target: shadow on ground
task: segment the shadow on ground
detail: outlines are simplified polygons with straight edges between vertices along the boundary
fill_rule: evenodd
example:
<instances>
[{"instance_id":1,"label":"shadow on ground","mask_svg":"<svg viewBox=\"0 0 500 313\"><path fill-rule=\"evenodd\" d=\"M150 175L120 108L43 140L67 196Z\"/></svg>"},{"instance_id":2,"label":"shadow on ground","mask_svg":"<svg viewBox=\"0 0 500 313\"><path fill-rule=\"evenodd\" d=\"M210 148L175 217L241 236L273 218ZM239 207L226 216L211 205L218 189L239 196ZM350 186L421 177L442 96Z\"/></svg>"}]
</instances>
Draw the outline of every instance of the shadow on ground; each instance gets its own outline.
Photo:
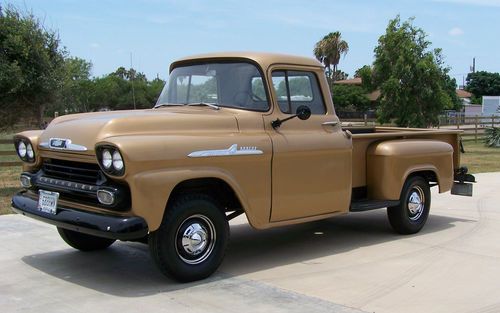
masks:
<instances>
[{"instance_id":1,"label":"shadow on ground","mask_svg":"<svg viewBox=\"0 0 500 313\"><path fill-rule=\"evenodd\" d=\"M306 262L316 258L333 255L367 246L402 239L401 235L395 234L390 227L384 210L355 214L309 223L258 231L246 224L232 225L230 246L220 270L209 279L188 284L179 284L162 276L150 258L147 245L136 243L116 243L107 251L85 253L67 249L22 257L25 263L45 273L60 279L108 294L124 297L140 297L212 283L219 280L298 262ZM420 234L439 232L454 227L455 222L473 222L468 220L444 216L431 215L425 228Z\"/></svg>"}]
</instances>

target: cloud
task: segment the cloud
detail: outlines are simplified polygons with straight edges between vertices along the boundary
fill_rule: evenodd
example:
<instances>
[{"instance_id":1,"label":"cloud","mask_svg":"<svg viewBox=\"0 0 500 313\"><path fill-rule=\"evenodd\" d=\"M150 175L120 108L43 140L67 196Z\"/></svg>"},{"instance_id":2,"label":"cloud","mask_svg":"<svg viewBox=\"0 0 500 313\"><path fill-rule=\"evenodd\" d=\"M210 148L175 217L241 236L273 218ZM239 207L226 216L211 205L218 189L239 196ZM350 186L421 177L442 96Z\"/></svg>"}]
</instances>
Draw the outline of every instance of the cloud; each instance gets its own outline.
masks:
<instances>
[{"instance_id":1,"label":"cloud","mask_svg":"<svg viewBox=\"0 0 500 313\"><path fill-rule=\"evenodd\" d=\"M443 2L460 4L464 4L477 6L496 7L500 7L500 0L432 0L435 2Z\"/></svg>"},{"instance_id":2,"label":"cloud","mask_svg":"<svg viewBox=\"0 0 500 313\"><path fill-rule=\"evenodd\" d=\"M448 33L450 36L454 36L454 37L463 35L464 33L464 32L461 28L457 27L453 27L455 28L450 29Z\"/></svg>"},{"instance_id":3,"label":"cloud","mask_svg":"<svg viewBox=\"0 0 500 313\"><path fill-rule=\"evenodd\" d=\"M89 46L92 48L96 49L100 47L100 44L95 42L91 43Z\"/></svg>"}]
</instances>

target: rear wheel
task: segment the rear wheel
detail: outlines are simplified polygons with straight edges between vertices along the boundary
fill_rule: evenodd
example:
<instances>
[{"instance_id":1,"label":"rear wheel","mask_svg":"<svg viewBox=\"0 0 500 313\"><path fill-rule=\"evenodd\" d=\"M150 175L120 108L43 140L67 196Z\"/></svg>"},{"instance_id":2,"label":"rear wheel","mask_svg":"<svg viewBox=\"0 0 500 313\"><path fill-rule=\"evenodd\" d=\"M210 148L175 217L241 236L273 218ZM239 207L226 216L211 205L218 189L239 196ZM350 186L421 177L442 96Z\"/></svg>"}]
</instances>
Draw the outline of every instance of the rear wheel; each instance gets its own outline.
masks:
<instances>
[{"instance_id":1,"label":"rear wheel","mask_svg":"<svg viewBox=\"0 0 500 313\"><path fill-rule=\"evenodd\" d=\"M58 227L57 230L61 237L67 244L76 249L83 251L90 251L101 250L107 248L116 241L115 240L106 238L98 237L65 229Z\"/></svg>"},{"instance_id":2,"label":"rear wheel","mask_svg":"<svg viewBox=\"0 0 500 313\"><path fill-rule=\"evenodd\" d=\"M398 206L390 207L387 209L389 221L394 230L402 234L411 234L419 232L425 224L429 214L431 201L430 190L428 182L423 178L419 176L415 176L407 179L403 187L400 198L400 203Z\"/></svg>"},{"instance_id":3,"label":"rear wheel","mask_svg":"<svg viewBox=\"0 0 500 313\"><path fill-rule=\"evenodd\" d=\"M152 257L162 273L177 280L185 282L203 279L212 274L222 262L229 237L229 226L223 210L211 197L201 195L183 195L173 200L166 213L159 229L151 233L149 237L149 246Z\"/></svg>"}]
</instances>

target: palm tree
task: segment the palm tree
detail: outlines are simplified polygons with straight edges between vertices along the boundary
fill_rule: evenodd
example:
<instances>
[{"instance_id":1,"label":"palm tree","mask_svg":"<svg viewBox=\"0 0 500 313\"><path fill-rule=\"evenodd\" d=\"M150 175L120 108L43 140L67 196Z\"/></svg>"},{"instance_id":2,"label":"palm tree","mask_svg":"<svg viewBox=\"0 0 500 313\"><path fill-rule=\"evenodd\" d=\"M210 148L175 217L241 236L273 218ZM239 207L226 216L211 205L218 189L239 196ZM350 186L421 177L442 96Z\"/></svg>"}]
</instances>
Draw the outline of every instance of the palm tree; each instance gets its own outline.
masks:
<instances>
[{"instance_id":1,"label":"palm tree","mask_svg":"<svg viewBox=\"0 0 500 313\"><path fill-rule=\"evenodd\" d=\"M341 33L337 31L336 32L332 32L323 37L323 39L317 42L314 49L314 54L317 59L318 60L325 65L326 72L329 79L332 87L334 82L338 64L342 55L346 55L349 49L348 43L341 38Z\"/></svg>"}]
</instances>

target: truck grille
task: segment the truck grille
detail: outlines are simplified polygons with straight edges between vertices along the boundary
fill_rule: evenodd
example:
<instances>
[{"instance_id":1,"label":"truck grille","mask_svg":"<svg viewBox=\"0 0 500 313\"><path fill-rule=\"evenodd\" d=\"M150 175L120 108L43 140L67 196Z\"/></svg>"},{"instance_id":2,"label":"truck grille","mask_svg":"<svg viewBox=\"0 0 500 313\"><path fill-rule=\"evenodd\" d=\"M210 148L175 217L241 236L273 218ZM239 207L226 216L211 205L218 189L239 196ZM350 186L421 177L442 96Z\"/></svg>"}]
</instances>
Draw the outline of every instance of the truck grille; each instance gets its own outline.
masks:
<instances>
[{"instance_id":1,"label":"truck grille","mask_svg":"<svg viewBox=\"0 0 500 313\"><path fill-rule=\"evenodd\" d=\"M54 159L45 159L42 166L42 169L46 177L58 178L75 182L78 182L90 184L97 184L104 179L103 178L100 168L97 164L69 161Z\"/></svg>"}]
</instances>

